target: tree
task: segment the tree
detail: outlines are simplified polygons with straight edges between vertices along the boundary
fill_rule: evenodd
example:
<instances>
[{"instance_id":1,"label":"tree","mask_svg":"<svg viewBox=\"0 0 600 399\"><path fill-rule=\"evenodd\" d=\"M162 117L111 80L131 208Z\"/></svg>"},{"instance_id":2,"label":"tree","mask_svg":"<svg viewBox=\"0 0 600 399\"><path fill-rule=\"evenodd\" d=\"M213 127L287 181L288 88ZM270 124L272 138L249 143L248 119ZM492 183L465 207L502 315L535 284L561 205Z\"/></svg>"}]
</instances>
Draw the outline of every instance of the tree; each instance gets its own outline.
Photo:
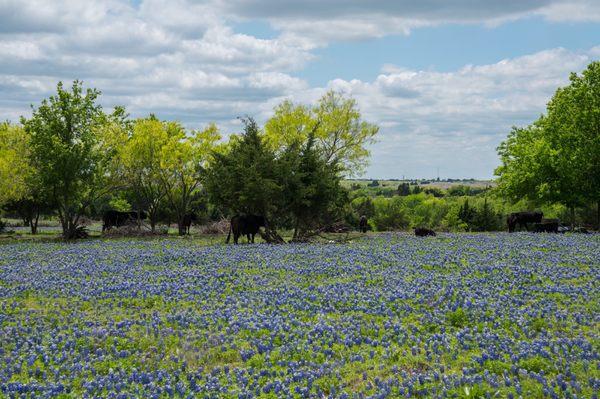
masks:
<instances>
[{"instance_id":1,"label":"tree","mask_svg":"<svg viewBox=\"0 0 600 399\"><path fill-rule=\"evenodd\" d=\"M291 241L304 241L316 232L320 227L329 225L340 218L343 205L345 192L341 186L341 179L338 170L329 166L316 148L314 135L310 134L306 143L299 150L297 145L289 146L283 155L278 161L279 180L282 191L283 205L282 209L283 213L290 213L294 233Z\"/></svg>"},{"instance_id":2,"label":"tree","mask_svg":"<svg viewBox=\"0 0 600 399\"><path fill-rule=\"evenodd\" d=\"M373 143L379 128L363 120L356 101L350 98L345 98L340 92L328 91L315 106L295 105L289 101L285 101L275 108L275 114L265 125L265 137L270 147L276 151L285 148L295 142L306 143L309 135L314 134L315 144L325 162L331 166L340 168L341 172L348 176L361 174L367 164L370 153L366 146Z\"/></svg>"},{"instance_id":3,"label":"tree","mask_svg":"<svg viewBox=\"0 0 600 399\"><path fill-rule=\"evenodd\" d=\"M29 139L23 128L3 121L0 125L0 204L4 204L10 201L18 200L24 197L28 194L27 180L33 174L33 170L29 160Z\"/></svg>"},{"instance_id":4,"label":"tree","mask_svg":"<svg viewBox=\"0 0 600 399\"><path fill-rule=\"evenodd\" d=\"M595 202L597 206L597 225L600 230L600 60L592 63L579 75L573 72L570 77L570 83L567 87L559 88L548 105L548 109L545 126L545 135L549 146L556 152L556 165L561 183L560 201L571 208L572 221L574 217L574 207L582 205L586 202Z\"/></svg>"},{"instance_id":5,"label":"tree","mask_svg":"<svg viewBox=\"0 0 600 399\"><path fill-rule=\"evenodd\" d=\"M179 235L186 235L186 230L184 224L184 217L191 212L193 202L200 193L201 185L207 165L216 143L221 138L216 125L212 124L203 130L191 131L187 135L185 129L177 122L168 122L164 124L167 131L167 140L160 150L160 180L165 190L167 202L172 209L177 221Z\"/></svg>"},{"instance_id":6,"label":"tree","mask_svg":"<svg viewBox=\"0 0 600 399\"><path fill-rule=\"evenodd\" d=\"M271 223L279 205L278 200L281 196L281 187L278 183L278 178L276 168L276 159L274 151L267 146L260 134L259 127L252 118L242 119L244 126L244 131L240 136L231 135L229 146L224 152L214 152L213 161L207 172L205 183L212 203L219 206L223 214L229 215L240 214L253 214L266 216Z\"/></svg>"},{"instance_id":7,"label":"tree","mask_svg":"<svg viewBox=\"0 0 600 399\"><path fill-rule=\"evenodd\" d=\"M477 211L475 207L469 206L469 202L466 198L464 202L461 206L458 212L458 217L467 227L470 231L473 227L474 222L477 215Z\"/></svg>"},{"instance_id":8,"label":"tree","mask_svg":"<svg viewBox=\"0 0 600 399\"><path fill-rule=\"evenodd\" d=\"M31 143L31 159L43 186L47 191L51 202L57 211L65 238L76 238L80 229L80 219L86 209L96 198L108 192L107 177L105 173L106 160L111 154L102 147L100 131L111 119L96 102L100 92L94 89L83 90L81 81L75 81L70 91L64 89L62 82L58 82L56 94L42 101L41 105L33 110L31 118L22 118L22 123ZM114 117L119 118L123 110L117 110Z\"/></svg>"},{"instance_id":9,"label":"tree","mask_svg":"<svg viewBox=\"0 0 600 399\"><path fill-rule=\"evenodd\" d=\"M600 139L600 62L592 62L581 75L571 74L570 85L557 90L547 107L547 114L526 128L513 128L506 141L497 148L503 164L494 171L499 177L498 191L513 202L526 198L537 203L562 203L571 210L571 223L574 224L575 208L592 201L598 204L598 225L600 223Z\"/></svg>"},{"instance_id":10,"label":"tree","mask_svg":"<svg viewBox=\"0 0 600 399\"><path fill-rule=\"evenodd\" d=\"M399 196L406 196L410 195L410 187L409 183L403 182L404 183L400 183L397 190Z\"/></svg>"},{"instance_id":11,"label":"tree","mask_svg":"<svg viewBox=\"0 0 600 399\"><path fill-rule=\"evenodd\" d=\"M42 189L37 172L32 164L29 138L24 129L20 126L5 122L0 124L0 204L5 210L15 212L23 219L23 223L31 228L32 234L36 234L40 211L44 202Z\"/></svg>"},{"instance_id":12,"label":"tree","mask_svg":"<svg viewBox=\"0 0 600 399\"><path fill-rule=\"evenodd\" d=\"M131 135L119 150L118 155L115 159L115 175L126 183L135 207L139 210L143 209L147 212L152 232L154 231L160 214L160 209L164 202L167 192L167 185L163 184L161 164L163 153L162 149L170 140L169 133L178 133L178 129L168 129L168 125L151 116L145 119L139 119L134 122Z\"/></svg>"}]
</instances>

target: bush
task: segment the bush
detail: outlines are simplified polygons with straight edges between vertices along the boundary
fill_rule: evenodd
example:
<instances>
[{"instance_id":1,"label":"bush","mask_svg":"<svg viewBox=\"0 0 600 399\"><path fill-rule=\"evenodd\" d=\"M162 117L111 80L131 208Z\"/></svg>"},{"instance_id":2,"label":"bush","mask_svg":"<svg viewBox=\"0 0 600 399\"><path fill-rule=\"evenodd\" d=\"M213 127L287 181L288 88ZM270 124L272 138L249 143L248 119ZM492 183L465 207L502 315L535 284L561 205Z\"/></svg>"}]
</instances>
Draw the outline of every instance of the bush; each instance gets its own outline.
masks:
<instances>
[{"instance_id":1,"label":"bush","mask_svg":"<svg viewBox=\"0 0 600 399\"><path fill-rule=\"evenodd\" d=\"M385 231L406 229L410 224L410 222L401 197L386 198L376 197L373 201L375 212L374 216L370 220L370 222L375 229L379 231Z\"/></svg>"},{"instance_id":2,"label":"bush","mask_svg":"<svg viewBox=\"0 0 600 399\"><path fill-rule=\"evenodd\" d=\"M6 228L6 223L0 219L0 233L1 233L5 232Z\"/></svg>"}]
</instances>

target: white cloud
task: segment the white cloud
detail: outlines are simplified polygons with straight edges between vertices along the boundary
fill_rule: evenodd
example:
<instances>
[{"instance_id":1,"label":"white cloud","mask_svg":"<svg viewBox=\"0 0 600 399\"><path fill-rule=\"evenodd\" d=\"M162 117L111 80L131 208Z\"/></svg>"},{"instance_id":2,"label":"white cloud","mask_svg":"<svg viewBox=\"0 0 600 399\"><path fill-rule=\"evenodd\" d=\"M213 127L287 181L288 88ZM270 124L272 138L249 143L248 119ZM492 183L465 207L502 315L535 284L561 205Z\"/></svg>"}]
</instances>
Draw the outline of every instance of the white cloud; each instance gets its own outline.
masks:
<instances>
[{"instance_id":1,"label":"white cloud","mask_svg":"<svg viewBox=\"0 0 600 399\"><path fill-rule=\"evenodd\" d=\"M553 21L600 21L600 3L593 0L513 0L501 2L458 0L449 5L447 0L416 1L402 0L346 0L291 2L275 0L144 0L137 6L128 0L52 1L34 0L30 1L0 0L0 119L18 120L18 116L29 112L29 105L53 93L57 80L68 82L78 78L103 91L102 100L106 106L122 104L136 117L152 112L163 118L179 119L193 127L215 120L226 130L240 127L236 117L251 114L264 121L278 102L285 98L308 103L315 101L329 88L341 89L357 99L366 118L382 127L379 144L375 146L371 174L382 176L393 174L420 175L435 162L455 165L452 175L469 175L469 167L476 163L487 175L497 163L494 148L512 124L528 123L538 115L555 89L566 82L570 71L579 71L591 60L600 57L600 46L580 53L556 49L486 65L469 65L452 72L408 70L402 66L383 65L379 76L371 81L333 79L324 87L312 87L294 75L315 57L314 49L335 40L355 40L409 32L420 27L459 22L494 24L507 20L538 15ZM276 32L275 37L264 39L233 31L234 22L252 21L256 19L269 22Z\"/></svg>"}]
</instances>

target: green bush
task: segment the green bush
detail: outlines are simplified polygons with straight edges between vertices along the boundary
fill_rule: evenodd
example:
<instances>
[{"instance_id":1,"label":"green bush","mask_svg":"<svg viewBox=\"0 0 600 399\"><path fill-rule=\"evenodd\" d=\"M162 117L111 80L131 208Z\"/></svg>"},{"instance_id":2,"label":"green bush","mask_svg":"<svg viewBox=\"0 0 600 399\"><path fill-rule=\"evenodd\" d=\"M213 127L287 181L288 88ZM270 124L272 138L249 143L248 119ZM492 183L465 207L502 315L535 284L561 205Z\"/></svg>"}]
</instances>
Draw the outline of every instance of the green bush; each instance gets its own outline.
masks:
<instances>
[{"instance_id":1,"label":"green bush","mask_svg":"<svg viewBox=\"0 0 600 399\"><path fill-rule=\"evenodd\" d=\"M405 229L411 224L407 214L401 197L386 198L378 197L373 200L374 210L374 214L370 221L375 230L381 231L400 230Z\"/></svg>"}]
</instances>

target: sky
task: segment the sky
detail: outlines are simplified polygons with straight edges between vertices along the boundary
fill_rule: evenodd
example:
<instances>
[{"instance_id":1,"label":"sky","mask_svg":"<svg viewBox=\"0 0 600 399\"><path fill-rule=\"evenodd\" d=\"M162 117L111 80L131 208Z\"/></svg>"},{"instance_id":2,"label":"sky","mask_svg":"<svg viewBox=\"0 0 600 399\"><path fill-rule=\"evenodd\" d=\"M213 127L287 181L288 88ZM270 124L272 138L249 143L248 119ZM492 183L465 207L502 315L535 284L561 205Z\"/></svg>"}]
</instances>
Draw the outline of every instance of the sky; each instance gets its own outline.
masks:
<instances>
[{"instance_id":1,"label":"sky","mask_svg":"<svg viewBox=\"0 0 600 399\"><path fill-rule=\"evenodd\" d=\"M492 178L499 161L495 150L513 126L524 126L536 120L557 88L567 84L570 72L581 72L591 62L600 59L600 0L312 0L296 1L274 0L0 0L0 120L18 121L21 115L30 116L30 104L36 105L55 92L57 81L69 82L78 79L102 91L101 102L106 109L123 104L132 117L143 117L151 113L164 120L178 120L190 128L201 128L214 121L224 134L240 132L239 116L251 115L263 124L272 114L274 107L285 99L312 105L328 90L337 90L357 100L364 119L381 127L375 144L371 146L370 164L362 176L370 178L432 178L438 175L442 178Z\"/></svg>"}]
</instances>

